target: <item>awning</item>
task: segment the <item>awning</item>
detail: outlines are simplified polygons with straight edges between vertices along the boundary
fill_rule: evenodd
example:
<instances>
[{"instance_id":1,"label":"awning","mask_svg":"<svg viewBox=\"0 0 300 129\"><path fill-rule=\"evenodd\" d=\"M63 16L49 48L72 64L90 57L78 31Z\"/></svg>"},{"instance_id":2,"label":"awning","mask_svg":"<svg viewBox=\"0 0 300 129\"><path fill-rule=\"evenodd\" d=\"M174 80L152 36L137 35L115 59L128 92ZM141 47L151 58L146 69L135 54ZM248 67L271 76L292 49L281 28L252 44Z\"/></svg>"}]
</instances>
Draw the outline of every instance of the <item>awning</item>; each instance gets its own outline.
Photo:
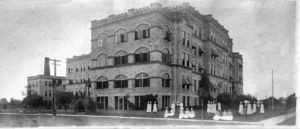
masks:
<instances>
[{"instance_id":1,"label":"awning","mask_svg":"<svg viewBox=\"0 0 300 129\"><path fill-rule=\"evenodd\" d=\"M220 56L217 54L216 55L216 51L215 53L212 49L211 52L211 56L216 57Z\"/></svg>"},{"instance_id":2,"label":"awning","mask_svg":"<svg viewBox=\"0 0 300 129\"><path fill-rule=\"evenodd\" d=\"M204 51L200 46L199 49L199 53L204 53Z\"/></svg>"},{"instance_id":3,"label":"awning","mask_svg":"<svg viewBox=\"0 0 300 129\"><path fill-rule=\"evenodd\" d=\"M188 77L183 76L182 78L183 84L191 85L191 82L189 78L188 80Z\"/></svg>"}]
</instances>

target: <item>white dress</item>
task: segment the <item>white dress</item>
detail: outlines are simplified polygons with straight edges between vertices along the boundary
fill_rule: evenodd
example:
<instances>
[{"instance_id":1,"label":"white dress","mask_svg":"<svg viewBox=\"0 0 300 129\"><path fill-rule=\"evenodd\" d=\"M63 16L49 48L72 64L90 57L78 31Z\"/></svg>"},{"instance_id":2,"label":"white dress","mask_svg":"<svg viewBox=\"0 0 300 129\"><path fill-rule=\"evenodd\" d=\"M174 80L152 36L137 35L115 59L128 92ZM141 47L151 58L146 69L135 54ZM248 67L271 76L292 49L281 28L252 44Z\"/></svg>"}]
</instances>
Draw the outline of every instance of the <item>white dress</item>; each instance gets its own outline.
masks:
<instances>
[{"instance_id":1,"label":"white dress","mask_svg":"<svg viewBox=\"0 0 300 129\"><path fill-rule=\"evenodd\" d=\"M252 113L256 113L256 108L257 106L255 102L253 105L253 109Z\"/></svg>"},{"instance_id":2,"label":"white dress","mask_svg":"<svg viewBox=\"0 0 300 129\"><path fill-rule=\"evenodd\" d=\"M218 112L214 115L213 119L216 120L220 120L221 119L221 115L220 117L219 112Z\"/></svg>"},{"instance_id":3,"label":"white dress","mask_svg":"<svg viewBox=\"0 0 300 129\"><path fill-rule=\"evenodd\" d=\"M169 114L170 116L167 106L164 114L164 118L170 117L169 116Z\"/></svg>"},{"instance_id":4,"label":"white dress","mask_svg":"<svg viewBox=\"0 0 300 129\"><path fill-rule=\"evenodd\" d=\"M155 101L153 107L153 112L157 112L157 105Z\"/></svg>"},{"instance_id":5,"label":"white dress","mask_svg":"<svg viewBox=\"0 0 300 129\"><path fill-rule=\"evenodd\" d=\"M190 113L190 118L194 118L195 117L195 113L192 107Z\"/></svg>"},{"instance_id":6,"label":"white dress","mask_svg":"<svg viewBox=\"0 0 300 129\"><path fill-rule=\"evenodd\" d=\"M247 115L253 114L252 113L251 104L249 103L247 106Z\"/></svg>"},{"instance_id":7,"label":"white dress","mask_svg":"<svg viewBox=\"0 0 300 129\"><path fill-rule=\"evenodd\" d=\"M218 111L221 111L221 104L222 103L218 102Z\"/></svg>"},{"instance_id":8,"label":"white dress","mask_svg":"<svg viewBox=\"0 0 300 129\"><path fill-rule=\"evenodd\" d=\"M265 113L264 110L264 104L262 103L260 107L260 113Z\"/></svg>"},{"instance_id":9,"label":"white dress","mask_svg":"<svg viewBox=\"0 0 300 129\"><path fill-rule=\"evenodd\" d=\"M239 111L237 111L241 114L244 114L243 107L244 106L240 103L239 107Z\"/></svg>"},{"instance_id":10,"label":"white dress","mask_svg":"<svg viewBox=\"0 0 300 129\"><path fill-rule=\"evenodd\" d=\"M231 111L229 111L228 114L228 120L232 121L233 120L233 116Z\"/></svg>"},{"instance_id":11,"label":"white dress","mask_svg":"<svg viewBox=\"0 0 300 129\"><path fill-rule=\"evenodd\" d=\"M210 103L208 103L207 106L207 113L211 113L210 110Z\"/></svg>"},{"instance_id":12,"label":"white dress","mask_svg":"<svg viewBox=\"0 0 300 129\"><path fill-rule=\"evenodd\" d=\"M146 107L146 112L151 112L152 110L150 102L148 100L147 109Z\"/></svg>"},{"instance_id":13,"label":"white dress","mask_svg":"<svg viewBox=\"0 0 300 129\"><path fill-rule=\"evenodd\" d=\"M180 119L184 118L184 116L183 109L180 109L179 118Z\"/></svg>"}]
</instances>

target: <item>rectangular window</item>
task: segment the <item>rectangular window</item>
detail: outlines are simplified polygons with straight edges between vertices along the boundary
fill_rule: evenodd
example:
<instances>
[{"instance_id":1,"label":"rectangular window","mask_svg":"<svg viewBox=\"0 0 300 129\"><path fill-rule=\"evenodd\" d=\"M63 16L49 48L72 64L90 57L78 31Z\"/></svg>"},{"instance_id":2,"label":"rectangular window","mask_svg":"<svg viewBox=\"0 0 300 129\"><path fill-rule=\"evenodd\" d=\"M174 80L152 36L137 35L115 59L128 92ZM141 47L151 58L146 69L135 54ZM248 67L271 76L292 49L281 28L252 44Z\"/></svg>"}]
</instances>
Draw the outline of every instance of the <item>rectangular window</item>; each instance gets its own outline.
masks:
<instances>
[{"instance_id":1,"label":"rectangular window","mask_svg":"<svg viewBox=\"0 0 300 129\"><path fill-rule=\"evenodd\" d=\"M122 60L121 64L127 64L128 62L128 56L127 55L125 56L120 57L123 58L120 60Z\"/></svg>"},{"instance_id":2,"label":"rectangular window","mask_svg":"<svg viewBox=\"0 0 300 129\"><path fill-rule=\"evenodd\" d=\"M185 66L185 52L182 52L182 65Z\"/></svg>"},{"instance_id":3,"label":"rectangular window","mask_svg":"<svg viewBox=\"0 0 300 129\"><path fill-rule=\"evenodd\" d=\"M96 82L96 89L103 89L108 88L108 81L99 81L101 82Z\"/></svg>"},{"instance_id":4,"label":"rectangular window","mask_svg":"<svg viewBox=\"0 0 300 129\"><path fill-rule=\"evenodd\" d=\"M115 109L118 110L118 105L119 107L118 103L119 97L117 96L114 97L115 101Z\"/></svg>"},{"instance_id":5,"label":"rectangular window","mask_svg":"<svg viewBox=\"0 0 300 129\"><path fill-rule=\"evenodd\" d=\"M183 37L182 42L183 40L182 44L183 42L183 46L185 46L186 34L185 30L184 32L183 30Z\"/></svg>"},{"instance_id":6,"label":"rectangular window","mask_svg":"<svg viewBox=\"0 0 300 129\"><path fill-rule=\"evenodd\" d=\"M134 34L134 39L137 40L138 40L138 31L135 31Z\"/></svg>"},{"instance_id":7,"label":"rectangular window","mask_svg":"<svg viewBox=\"0 0 300 129\"><path fill-rule=\"evenodd\" d=\"M164 79L163 77L162 82L162 87L170 87L170 79Z\"/></svg>"},{"instance_id":8,"label":"rectangular window","mask_svg":"<svg viewBox=\"0 0 300 129\"><path fill-rule=\"evenodd\" d=\"M162 96L162 108L165 109L166 107L170 107L170 96Z\"/></svg>"},{"instance_id":9,"label":"rectangular window","mask_svg":"<svg viewBox=\"0 0 300 129\"><path fill-rule=\"evenodd\" d=\"M191 37L189 33L187 33L187 47L189 47L191 39L190 40Z\"/></svg>"},{"instance_id":10,"label":"rectangular window","mask_svg":"<svg viewBox=\"0 0 300 129\"><path fill-rule=\"evenodd\" d=\"M197 80L194 80L194 91L197 92Z\"/></svg>"},{"instance_id":11,"label":"rectangular window","mask_svg":"<svg viewBox=\"0 0 300 129\"><path fill-rule=\"evenodd\" d=\"M182 99L183 103L183 107L186 107L186 96L183 96L183 101Z\"/></svg>"},{"instance_id":12,"label":"rectangular window","mask_svg":"<svg viewBox=\"0 0 300 129\"><path fill-rule=\"evenodd\" d=\"M100 109L108 109L108 97L106 96L104 97L97 97L96 102L97 100L97 108Z\"/></svg>"},{"instance_id":13,"label":"rectangular window","mask_svg":"<svg viewBox=\"0 0 300 129\"><path fill-rule=\"evenodd\" d=\"M143 79L135 79L135 87L149 87L150 85L150 78L147 78Z\"/></svg>"},{"instance_id":14,"label":"rectangular window","mask_svg":"<svg viewBox=\"0 0 300 129\"><path fill-rule=\"evenodd\" d=\"M189 108L190 104L190 96L187 96L187 105Z\"/></svg>"}]
</instances>

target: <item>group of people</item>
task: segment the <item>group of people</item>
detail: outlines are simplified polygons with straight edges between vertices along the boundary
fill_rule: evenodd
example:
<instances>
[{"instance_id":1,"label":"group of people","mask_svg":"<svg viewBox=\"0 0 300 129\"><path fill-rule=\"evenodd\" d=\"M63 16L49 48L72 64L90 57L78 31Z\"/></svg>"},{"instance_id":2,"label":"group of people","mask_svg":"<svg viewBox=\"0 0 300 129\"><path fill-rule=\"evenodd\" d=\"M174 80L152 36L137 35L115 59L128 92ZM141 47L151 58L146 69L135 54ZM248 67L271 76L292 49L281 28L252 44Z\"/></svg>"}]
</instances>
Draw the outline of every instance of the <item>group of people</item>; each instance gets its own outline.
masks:
<instances>
[{"instance_id":1,"label":"group of people","mask_svg":"<svg viewBox=\"0 0 300 129\"><path fill-rule=\"evenodd\" d=\"M179 103L178 105L177 103L177 107L179 107L179 109L180 109L178 118L181 119L193 118L195 117L195 113L193 109L194 108L190 108L190 110L187 108L186 107L184 111L184 108L183 103ZM174 116L176 112L176 107L174 102L173 104L172 102L171 107L169 112L168 108L167 106L164 114L164 116L165 118Z\"/></svg>"},{"instance_id":2,"label":"group of people","mask_svg":"<svg viewBox=\"0 0 300 129\"><path fill-rule=\"evenodd\" d=\"M221 111L221 104L219 101L217 105L215 101L208 101L207 106L207 112L208 114L212 113L216 113L218 109L218 111Z\"/></svg>"},{"instance_id":3,"label":"group of people","mask_svg":"<svg viewBox=\"0 0 300 129\"><path fill-rule=\"evenodd\" d=\"M153 103L153 105L151 101L148 101L147 103L146 112L152 112L156 113L157 111L157 105L155 100Z\"/></svg>"},{"instance_id":4,"label":"group of people","mask_svg":"<svg viewBox=\"0 0 300 129\"><path fill-rule=\"evenodd\" d=\"M256 104L255 100L252 105L250 102L250 101L245 100L243 105L243 102L240 102L239 109L238 113L244 115L244 114L249 115L257 113L265 113L264 108L264 104L260 101L259 100Z\"/></svg>"},{"instance_id":5,"label":"group of people","mask_svg":"<svg viewBox=\"0 0 300 129\"><path fill-rule=\"evenodd\" d=\"M221 103L219 102L218 101L217 105L215 101L208 101L207 106L207 113L210 114L214 114L213 119L216 120L232 120L233 118L232 112L230 111L226 112L225 110L222 114L221 111Z\"/></svg>"}]
</instances>

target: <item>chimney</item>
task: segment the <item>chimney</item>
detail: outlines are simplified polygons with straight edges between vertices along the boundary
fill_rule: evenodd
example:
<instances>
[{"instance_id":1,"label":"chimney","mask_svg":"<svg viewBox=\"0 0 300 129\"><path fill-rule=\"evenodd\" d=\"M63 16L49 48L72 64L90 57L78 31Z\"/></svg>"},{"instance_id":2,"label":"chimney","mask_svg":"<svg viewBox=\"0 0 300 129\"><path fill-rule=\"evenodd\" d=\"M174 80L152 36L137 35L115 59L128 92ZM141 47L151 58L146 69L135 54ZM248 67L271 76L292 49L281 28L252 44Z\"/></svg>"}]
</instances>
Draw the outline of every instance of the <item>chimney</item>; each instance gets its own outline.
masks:
<instances>
[{"instance_id":1,"label":"chimney","mask_svg":"<svg viewBox=\"0 0 300 129\"><path fill-rule=\"evenodd\" d=\"M44 75L46 76L50 76L50 72L49 61L49 57L45 57L44 64Z\"/></svg>"}]
</instances>

